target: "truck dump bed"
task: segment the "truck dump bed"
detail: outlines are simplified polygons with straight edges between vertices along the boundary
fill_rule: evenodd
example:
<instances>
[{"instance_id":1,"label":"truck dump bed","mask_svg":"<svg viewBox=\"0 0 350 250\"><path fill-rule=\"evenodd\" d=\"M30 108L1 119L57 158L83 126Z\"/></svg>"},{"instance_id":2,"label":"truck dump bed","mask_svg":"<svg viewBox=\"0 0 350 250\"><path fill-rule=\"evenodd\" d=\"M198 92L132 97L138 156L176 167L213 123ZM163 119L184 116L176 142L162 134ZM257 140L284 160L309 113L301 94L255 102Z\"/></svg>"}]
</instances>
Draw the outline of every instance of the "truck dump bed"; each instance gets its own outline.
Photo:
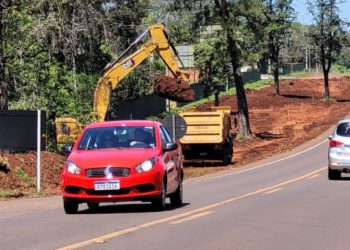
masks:
<instances>
[{"instance_id":1,"label":"truck dump bed","mask_svg":"<svg viewBox=\"0 0 350 250\"><path fill-rule=\"evenodd\" d=\"M231 134L231 121L230 116L231 112L230 107L214 107L216 110L205 112L185 112L180 114L186 122L187 126L187 130L185 136L180 139L183 161L214 160L222 161L226 165L230 163L233 155L233 142Z\"/></svg>"},{"instance_id":2,"label":"truck dump bed","mask_svg":"<svg viewBox=\"0 0 350 250\"><path fill-rule=\"evenodd\" d=\"M187 126L187 130L186 134L180 141L181 144L216 144L221 143L229 136L231 127L230 116L230 111L231 111L229 107L215 107L216 110L212 111L204 112L185 112L180 114L186 122Z\"/></svg>"}]
</instances>

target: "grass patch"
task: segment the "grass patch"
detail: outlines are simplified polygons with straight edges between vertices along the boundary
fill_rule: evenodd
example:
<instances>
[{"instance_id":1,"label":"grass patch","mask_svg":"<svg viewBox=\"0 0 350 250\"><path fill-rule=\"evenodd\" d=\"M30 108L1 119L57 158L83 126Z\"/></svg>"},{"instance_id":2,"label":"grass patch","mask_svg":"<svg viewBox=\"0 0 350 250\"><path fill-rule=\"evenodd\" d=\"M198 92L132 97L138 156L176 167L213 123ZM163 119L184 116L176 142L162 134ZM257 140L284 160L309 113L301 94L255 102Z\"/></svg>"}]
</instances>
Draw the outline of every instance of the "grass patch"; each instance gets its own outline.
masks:
<instances>
[{"instance_id":1,"label":"grass patch","mask_svg":"<svg viewBox=\"0 0 350 250\"><path fill-rule=\"evenodd\" d=\"M0 189L0 199L1 199L18 198L24 195L23 194L23 193L17 190L6 190Z\"/></svg>"},{"instance_id":2,"label":"grass patch","mask_svg":"<svg viewBox=\"0 0 350 250\"><path fill-rule=\"evenodd\" d=\"M350 75L350 68L347 68L346 66L335 64L333 64L331 68L331 73L335 73L342 74Z\"/></svg>"},{"instance_id":3,"label":"grass patch","mask_svg":"<svg viewBox=\"0 0 350 250\"><path fill-rule=\"evenodd\" d=\"M300 77L304 77L309 76L316 75L316 73L308 70L303 70L305 71L298 71L290 73L291 74L281 75L282 76L293 77L297 78Z\"/></svg>"},{"instance_id":4,"label":"grass patch","mask_svg":"<svg viewBox=\"0 0 350 250\"><path fill-rule=\"evenodd\" d=\"M21 167L19 167L15 169L15 173L18 178L22 181L31 186L34 185L34 178L28 176L25 172Z\"/></svg>"}]
</instances>

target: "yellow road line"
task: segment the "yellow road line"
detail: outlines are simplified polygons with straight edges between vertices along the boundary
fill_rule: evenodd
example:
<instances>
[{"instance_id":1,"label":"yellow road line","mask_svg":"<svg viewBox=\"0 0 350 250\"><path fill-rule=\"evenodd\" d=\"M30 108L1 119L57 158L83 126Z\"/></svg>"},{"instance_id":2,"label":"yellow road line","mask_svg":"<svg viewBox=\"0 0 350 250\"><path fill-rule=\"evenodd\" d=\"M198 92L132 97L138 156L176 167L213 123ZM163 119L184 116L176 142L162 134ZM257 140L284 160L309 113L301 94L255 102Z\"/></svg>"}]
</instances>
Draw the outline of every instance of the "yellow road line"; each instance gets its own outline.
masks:
<instances>
[{"instance_id":1,"label":"yellow road line","mask_svg":"<svg viewBox=\"0 0 350 250\"><path fill-rule=\"evenodd\" d=\"M313 175L307 178L308 179L312 179L320 176L320 174L316 174L314 175Z\"/></svg>"},{"instance_id":2,"label":"yellow road line","mask_svg":"<svg viewBox=\"0 0 350 250\"><path fill-rule=\"evenodd\" d=\"M263 193L265 194L269 194L277 192L281 190L283 188L280 187L278 188L276 188L266 192Z\"/></svg>"},{"instance_id":3,"label":"yellow road line","mask_svg":"<svg viewBox=\"0 0 350 250\"><path fill-rule=\"evenodd\" d=\"M80 248L94 243L95 242L103 242L110 239L126 234L140 230L146 228L180 219L191 216L198 213L204 212L208 210L211 210L217 207L243 199L251 196L269 191L298 181L302 180L319 173L328 167L322 167L322 168L299 177L288 180L274 185L251 192L238 196L216 203L196 209L183 213L146 223L136 226L124 229L91 239L87 240L74 244L64 247L57 249L60 250L67 250Z\"/></svg>"},{"instance_id":4,"label":"yellow road line","mask_svg":"<svg viewBox=\"0 0 350 250\"><path fill-rule=\"evenodd\" d=\"M168 224L178 224L183 223L188 221L193 220L197 218L205 216L213 213L213 211L208 211L200 213L190 216L190 217L183 218L175 221L173 221Z\"/></svg>"}]
</instances>

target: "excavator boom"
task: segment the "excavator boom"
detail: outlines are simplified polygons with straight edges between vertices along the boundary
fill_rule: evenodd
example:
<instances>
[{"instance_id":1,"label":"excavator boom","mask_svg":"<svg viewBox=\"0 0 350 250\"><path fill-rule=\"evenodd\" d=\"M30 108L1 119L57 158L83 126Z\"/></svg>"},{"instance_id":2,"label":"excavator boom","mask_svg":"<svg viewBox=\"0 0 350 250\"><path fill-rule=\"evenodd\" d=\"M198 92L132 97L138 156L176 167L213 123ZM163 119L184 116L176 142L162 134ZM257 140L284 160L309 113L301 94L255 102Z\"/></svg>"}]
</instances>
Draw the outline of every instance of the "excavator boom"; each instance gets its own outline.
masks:
<instances>
[{"instance_id":1,"label":"excavator boom","mask_svg":"<svg viewBox=\"0 0 350 250\"><path fill-rule=\"evenodd\" d=\"M158 95L163 96L176 101L191 101L194 96L194 92L190 87L188 81L189 76L188 72L179 68L176 61L174 48L168 39L163 25L152 25L144 32L131 44L127 50L122 53L119 57L105 68L105 72L99 80L96 87L94 95L94 104L93 111L98 121L104 121L109 105L111 92L121 81L126 76L154 52L157 52L175 78L164 78L158 79L155 85L155 91ZM150 41L142 46L139 50L123 59L123 58L131 48L141 41L143 37L148 34L151 37Z\"/></svg>"}]
</instances>

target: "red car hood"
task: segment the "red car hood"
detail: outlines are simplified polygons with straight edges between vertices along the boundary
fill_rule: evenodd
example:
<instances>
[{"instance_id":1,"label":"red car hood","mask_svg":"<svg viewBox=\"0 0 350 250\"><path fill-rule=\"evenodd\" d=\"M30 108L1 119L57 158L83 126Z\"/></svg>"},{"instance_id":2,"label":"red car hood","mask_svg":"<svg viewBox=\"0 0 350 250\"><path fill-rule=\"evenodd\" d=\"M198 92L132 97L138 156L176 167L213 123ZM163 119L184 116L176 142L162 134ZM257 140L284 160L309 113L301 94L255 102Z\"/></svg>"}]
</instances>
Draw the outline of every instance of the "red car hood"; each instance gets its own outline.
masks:
<instances>
[{"instance_id":1,"label":"red car hood","mask_svg":"<svg viewBox=\"0 0 350 250\"><path fill-rule=\"evenodd\" d=\"M135 167L142 162L151 158L159 155L159 150L155 149L146 149L148 150L140 149L113 149L109 150L108 149L104 150L100 150L76 151L71 153L68 160L72 162L78 166L83 169L103 167L109 166L118 167Z\"/></svg>"}]
</instances>

